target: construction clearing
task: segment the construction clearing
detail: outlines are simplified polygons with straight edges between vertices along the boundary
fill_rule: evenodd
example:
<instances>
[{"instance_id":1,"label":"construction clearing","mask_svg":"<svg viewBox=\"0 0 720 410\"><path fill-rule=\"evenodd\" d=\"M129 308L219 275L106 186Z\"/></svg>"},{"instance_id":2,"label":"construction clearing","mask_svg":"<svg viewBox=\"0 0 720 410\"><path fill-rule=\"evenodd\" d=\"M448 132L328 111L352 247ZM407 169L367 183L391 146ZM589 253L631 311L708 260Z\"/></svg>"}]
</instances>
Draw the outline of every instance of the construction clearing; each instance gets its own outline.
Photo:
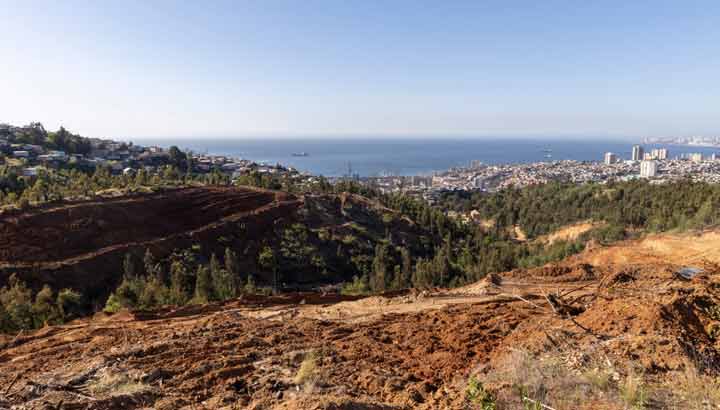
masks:
<instances>
[{"instance_id":1,"label":"construction clearing","mask_svg":"<svg viewBox=\"0 0 720 410\"><path fill-rule=\"evenodd\" d=\"M643 408L713 408L719 404L716 381L720 371L720 276L717 232L681 235L657 235L608 247L595 247L559 263L539 268L490 275L476 284L452 290L434 289L360 298L313 294L296 294L274 297L246 297L226 303L144 312L123 312L113 315L100 314L73 323L5 337L0 352L0 408L57 409L155 408L160 409L443 409L480 408L483 401L501 408L523 408L523 402L554 409ZM689 279L677 273L688 264L703 268Z\"/></svg>"}]
</instances>

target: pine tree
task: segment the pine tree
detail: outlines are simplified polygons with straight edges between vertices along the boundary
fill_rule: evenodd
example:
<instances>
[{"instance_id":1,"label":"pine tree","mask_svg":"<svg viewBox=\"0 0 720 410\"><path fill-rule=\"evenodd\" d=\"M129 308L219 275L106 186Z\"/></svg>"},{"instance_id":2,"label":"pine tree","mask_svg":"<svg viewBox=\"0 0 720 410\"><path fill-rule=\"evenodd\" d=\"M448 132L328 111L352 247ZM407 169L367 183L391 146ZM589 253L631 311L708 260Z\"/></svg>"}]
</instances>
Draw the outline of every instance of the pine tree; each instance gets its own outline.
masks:
<instances>
[{"instance_id":1,"label":"pine tree","mask_svg":"<svg viewBox=\"0 0 720 410\"><path fill-rule=\"evenodd\" d=\"M213 291L212 280L210 271L207 267L200 265L198 268L196 276L194 303L206 303L211 299Z\"/></svg>"},{"instance_id":2,"label":"pine tree","mask_svg":"<svg viewBox=\"0 0 720 410\"><path fill-rule=\"evenodd\" d=\"M136 277L139 273L137 268L135 262L134 256L129 252L125 254L123 262L123 268L125 277L132 278Z\"/></svg>"},{"instance_id":3,"label":"pine tree","mask_svg":"<svg viewBox=\"0 0 720 410\"><path fill-rule=\"evenodd\" d=\"M148 276L155 274L156 262L154 255L152 253L149 248L147 248L144 256L143 260L145 271Z\"/></svg>"},{"instance_id":4,"label":"pine tree","mask_svg":"<svg viewBox=\"0 0 720 410\"><path fill-rule=\"evenodd\" d=\"M213 290L210 297L213 300L220 300L222 301L227 300L236 296L236 285L234 279L228 270L222 268L216 255L213 252L210 262L210 271L212 282L212 288Z\"/></svg>"},{"instance_id":5,"label":"pine tree","mask_svg":"<svg viewBox=\"0 0 720 410\"><path fill-rule=\"evenodd\" d=\"M240 285L241 283L240 268L237 253L228 247L226 247L224 257L224 262L225 268L235 280L236 285Z\"/></svg>"},{"instance_id":6,"label":"pine tree","mask_svg":"<svg viewBox=\"0 0 720 410\"><path fill-rule=\"evenodd\" d=\"M385 246L378 244L375 250L375 255L372 264L373 274L370 281L370 286L373 292L382 292L386 290L387 273L386 250Z\"/></svg>"},{"instance_id":7,"label":"pine tree","mask_svg":"<svg viewBox=\"0 0 720 410\"><path fill-rule=\"evenodd\" d=\"M178 305L183 305L187 303L190 298L192 286L192 277L188 271L188 269L181 261L176 261L171 264L170 270L171 274L169 297L169 302Z\"/></svg>"},{"instance_id":8,"label":"pine tree","mask_svg":"<svg viewBox=\"0 0 720 410\"><path fill-rule=\"evenodd\" d=\"M413 267L410 253L408 249L404 247L400 247L401 261L402 265L401 270L400 284L401 288L411 285L412 271Z\"/></svg>"}]
</instances>

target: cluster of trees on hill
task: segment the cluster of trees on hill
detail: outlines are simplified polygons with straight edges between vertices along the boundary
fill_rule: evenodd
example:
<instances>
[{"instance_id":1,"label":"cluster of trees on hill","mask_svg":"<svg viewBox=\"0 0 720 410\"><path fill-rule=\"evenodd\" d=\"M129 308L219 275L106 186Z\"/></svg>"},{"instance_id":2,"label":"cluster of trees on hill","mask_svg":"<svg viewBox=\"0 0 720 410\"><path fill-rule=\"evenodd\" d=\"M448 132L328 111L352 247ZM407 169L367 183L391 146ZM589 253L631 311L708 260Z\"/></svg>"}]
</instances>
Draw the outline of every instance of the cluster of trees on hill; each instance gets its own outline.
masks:
<instances>
[{"instance_id":1,"label":"cluster of trees on hill","mask_svg":"<svg viewBox=\"0 0 720 410\"><path fill-rule=\"evenodd\" d=\"M587 241L594 240L603 243L611 243L639 232L683 230L716 225L720 220L720 185L684 180L661 184L652 184L645 181L618 182L606 184L577 184L557 182L523 188L511 188L492 193L451 192L444 195L436 206L401 195L384 195L367 188L346 185L336 187L378 199L385 205L410 217L419 225L431 233L433 246L427 256L414 257L408 264L381 247L376 251L371 266L378 267L370 271L366 279L361 277L348 284L348 290L355 292L359 290L376 291L371 284L381 282L377 278L393 278L388 282L397 287L453 286L476 281L491 272L501 272L520 267L532 267L559 260L583 250ZM603 222L574 240L557 241L550 245L533 240L570 224L588 220ZM447 210L468 214L474 209L485 224L463 223L447 216ZM516 226L525 232L528 240L519 240L514 232ZM413 273L398 276L399 281L394 281L396 271Z\"/></svg>"},{"instance_id":2,"label":"cluster of trees on hill","mask_svg":"<svg viewBox=\"0 0 720 410\"><path fill-rule=\"evenodd\" d=\"M123 308L136 308L149 309L164 305L184 305L190 303L206 303L210 301L222 301L237 297L243 293L255 293L257 289L252 275L241 275L237 254L227 247L225 252L223 262L213 253L208 261L203 256L198 246L193 248L174 252L171 256L163 260L158 260L148 249L140 262L130 252L125 257L123 267L123 280L116 290L109 296L105 308L106 312L115 312Z\"/></svg>"},{"instance_id":3,"label":"cluster of trees on hill","mask_svg":"<svg viewBox=\"0 0 720 410\"><path fill-rule=\"evenodd\" d=\"M146 188L152 189L165 186L198 185L229 185L231 181L229 175L218 172L214 172L206 174L193 174L182 172L179 168L168 165L160 169L157 173L149 174L143 169L139 169L136 173L126 174L113 174L109 168L100 166L91 171L78 169L65 169L41 171L39 175L31 178L19 175L14 167L0 166L0 205L13 205L23 209L31 204L36 205L51 202L57 202L65 200L88 199L95 197L98 193L110 189L116 189L124 192Z\"/></svg>"},{"instance_id":4,"label":"cluster of trees on hill","mask_svg":"<svg viewBox=\"0 0 720 410\"><path fill-rule=\"evenodd\" d=\"M90 139L72 133L62 127L56 132L47 132L41 123L31 123L30 125L20 128L15 133L8 130L0 129L0 137L13 144L27 144L38 145L49 149L65 151L68 154L89 154L92 148Z\"/></svg>"},{"instance_id":5,"label":"cluster of trees on hill","mask_svg":"<svg viewBox=\"0 0 720 410\"><path fill-rule=\"evenodd\" d=\"M362 231L368 228L357 225L358 238L351 235L338 238L321 229L313 230L301 223L291 224L272 234L274 238L262 238L259 250L248 253L246 249L227 248L222 255L204 254L198 249L180 250L158 262L149 251L141 261L128 254L122 268L123 281L108 299L106 309L111 312L124 307L151 308L167 304L202 303L233 298L243 293L277 290L311 272L328 283L345 281L344 293L361 294L415 287L456 286L475 281L489 273L541 265L581 251L587 241L614 242L636 232L698 228L717 224L720 219L720 186L701 182L680 181L657 185L641 181L601 184L552 183L519 189L511 188L492 193L447 192L435 206L402 194L385 194L352 181L330 184L322 178L312 186L297 186L289 179L248 174L242 182L249 185L317 193L355 193L377 201L395 213L375 215L385 224L385 235ZM101 169L92 174L67 172L55 175L56 180L38 182L22 192L25 197L46 200L77 192L86 192L115 187L143 186L166 181L185 183L196 180L169 166L167 174L150 177L141 173L133 176L114 176ZM44 289L33 299L24 286L15 281L0 292L2 327L7 330L57 322L73 316L68 304L72 294L60 292L50 311L47 307L53 291ZM585 220L603 222L573 241L557 241L549 245L533 240L568 225ZM393 239L392 218L410 218L419 232L413 245ZM449 210L467 214L473 211L484 223L468 223L447 215ZM11 190L10 186L22 183L0 171L0 190ZM255 272L241 271L239 256L254 259ZM210 174L201 183L230 184L228 179ZM514 232L517 226L524 231L529 240L519 240Z\"/></svg>"},{"instance_id":6,"label":"cluster of trees on hill","mask_svg":"<svg viewBox=\"0 0 720 410\"><path fill-rule=\"evenodd\" d=\"M466 212L476 210L485 219L493 221L498 228L519 225L531 239L575 222L591 219L597 221L603 221L616 230L630 228L654 231L665 231L673 229L686 229L713 225L720 221L720 208L716 206L720 200L720 185L692 181L688 179L662 184L654 184L642 181L619 182L604 184L576 184L556 182L519 189L506 189L493 194L473 193L452 193L445 196L440 203L443 208Z\"/></svg>"},{"instance_id":7,"label":"cluster of trees on hill","mask_svg":"<svg viewBox=\"0 0 720 410\"><path fill-rule=\"evenodd\" d=\"M76 317L82 313L81 304L82 298L79 293L71 289L63 289L55 294L51 288L46 285L34 295L31 289L14 275L9 278L8 285L0 289L0 333L10 333L25 329L39 328L47 324L59 324Z\"/></svg>"}]
</instances>

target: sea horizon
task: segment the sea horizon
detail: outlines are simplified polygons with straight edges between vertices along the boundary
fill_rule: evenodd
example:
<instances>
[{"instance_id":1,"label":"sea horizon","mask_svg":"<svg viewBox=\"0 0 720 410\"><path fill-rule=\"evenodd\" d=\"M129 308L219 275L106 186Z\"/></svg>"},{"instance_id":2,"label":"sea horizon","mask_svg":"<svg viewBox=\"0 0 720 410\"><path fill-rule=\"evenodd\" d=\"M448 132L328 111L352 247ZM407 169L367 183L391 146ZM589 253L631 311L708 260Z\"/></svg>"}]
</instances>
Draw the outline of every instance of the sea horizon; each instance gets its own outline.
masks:
<instances>
[{"instance_id":1,"label":"sea horizon","mask_svg":"<svg viewBox=\"0 0 720 410\"><path fill-rule=\"evenodd\" d=\"M429 175L452 168L468 166L473 160L488 164L512 164L562 160L601 161L605 152L615 152L620 159L629 159L633 144L640 144L648 150L661 147L669 148L669 158L693 152L708 154L720 151L720 148L669 144L642 144L637 140L600 137L580 140L570 140L559 137L543 139L499 138L399 138L391 139L327 138L249 139L203 138L187 139L179 138L139 138L130 139L136 144L166 147L173 145L185 150L212 155L221 155L246 159L261 163L291 166L301 171L328 177L337 177L352 173L364 177L388 175ZM296 155L305 152L307 156Z\"/></svg>"}]
</instances>

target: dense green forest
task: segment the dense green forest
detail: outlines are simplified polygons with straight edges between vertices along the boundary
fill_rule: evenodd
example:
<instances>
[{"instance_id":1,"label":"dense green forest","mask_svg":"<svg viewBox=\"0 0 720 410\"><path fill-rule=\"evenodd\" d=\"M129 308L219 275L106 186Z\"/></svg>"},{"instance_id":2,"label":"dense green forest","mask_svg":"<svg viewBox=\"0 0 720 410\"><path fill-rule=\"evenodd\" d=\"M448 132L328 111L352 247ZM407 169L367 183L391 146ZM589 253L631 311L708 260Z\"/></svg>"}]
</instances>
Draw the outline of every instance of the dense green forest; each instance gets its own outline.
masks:
<instances>
[{"instance_id":1,"label":"dense green forest","mask_svg":"<svg viewBox=\"0 0 720 410\"><path fill-rule=\"evenodd\" d=\"M519 189L506 189L493 194L475 193L449 193L443 196L440 205L443 209L465 212L477 210L483 218L495 221L498 227L519 225L531 239L575 222L589 219L606 222L617 230L636 228L652 231L695 228L716 224L720 217L720 210L717 206L720 201L720 185L692 181L688 179L660 184L654 184L643 181L620 182L605 184L591 184L551 183Z\"/></svg>"}]
</instances>

